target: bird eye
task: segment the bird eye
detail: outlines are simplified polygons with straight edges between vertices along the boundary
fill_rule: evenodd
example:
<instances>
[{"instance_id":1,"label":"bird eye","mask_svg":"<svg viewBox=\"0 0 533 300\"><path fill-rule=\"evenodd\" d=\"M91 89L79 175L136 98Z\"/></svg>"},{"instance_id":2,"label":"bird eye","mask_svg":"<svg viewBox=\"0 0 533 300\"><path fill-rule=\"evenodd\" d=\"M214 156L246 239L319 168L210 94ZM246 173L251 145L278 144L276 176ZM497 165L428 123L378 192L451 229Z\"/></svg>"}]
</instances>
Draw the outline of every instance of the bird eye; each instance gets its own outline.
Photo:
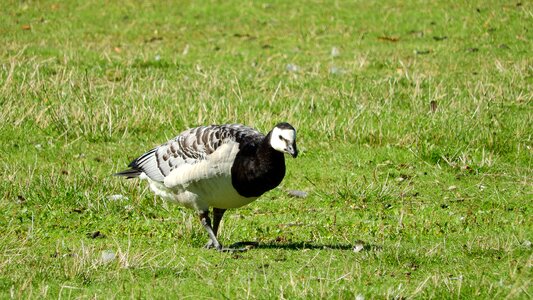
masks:
<instances>
[{"instance_id":1,"label":"bird eye","mask_svg":"<svg viewBox=\"0 0 533 300\"><path fill-rule=\"evenodd\" d=\"M284 140L283 136L281 135L279 135L279 139Z\"/></svg>"}]
</instances>

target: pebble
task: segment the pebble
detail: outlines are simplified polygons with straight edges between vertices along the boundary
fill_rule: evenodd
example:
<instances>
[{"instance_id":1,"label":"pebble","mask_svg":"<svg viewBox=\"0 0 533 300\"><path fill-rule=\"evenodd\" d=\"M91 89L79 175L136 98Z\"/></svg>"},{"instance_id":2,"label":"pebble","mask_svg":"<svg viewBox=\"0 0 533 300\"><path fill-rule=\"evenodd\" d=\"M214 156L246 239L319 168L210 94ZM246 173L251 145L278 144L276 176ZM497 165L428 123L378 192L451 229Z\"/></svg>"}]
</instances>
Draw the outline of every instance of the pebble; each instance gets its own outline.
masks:
<instances>
[{"instance_id":1,"label":"pebble","mask_svg":"<svg viewBox=\"0 0 533 300\"><path fill-rule=\"evenodd\" d=\"M298 198L306 198L308 195L308 193L304 191L296 190L288 190L287 193L290 196Z\"/></svg>"},{"instance_id":2,"label":"pebble","mask_svg":"<svg viewBox=\"0 0 533 300\"><path fill-rule=\"evenodd\" d=\"M112 250L104 250L103 252L102 250L101 256L102 262L106 264L112 261L116 258L116 255L114 251Z\"/></svg>"},{"instance_id":3,"label":"pebble","mask_svg":"<svg viewBox=\"0 0 533 300\"><path fill-rule=\"evenodd\" d=\"M299 68L297 65L293 64L287 64L286 66L286 70L290 72L296 72L300 69Z\"/></svg>"},{"instance_id":4,"label":"pebble","mask_svg":"<svg viewBox=\"0 0 533 300\"><path fill-rule=\"evenodd\" d=\"M356 241L353 248L353 251L357 253L357 252L361 252L364 248L364 242L360 241Z\"/></svg>"}]
</instances>

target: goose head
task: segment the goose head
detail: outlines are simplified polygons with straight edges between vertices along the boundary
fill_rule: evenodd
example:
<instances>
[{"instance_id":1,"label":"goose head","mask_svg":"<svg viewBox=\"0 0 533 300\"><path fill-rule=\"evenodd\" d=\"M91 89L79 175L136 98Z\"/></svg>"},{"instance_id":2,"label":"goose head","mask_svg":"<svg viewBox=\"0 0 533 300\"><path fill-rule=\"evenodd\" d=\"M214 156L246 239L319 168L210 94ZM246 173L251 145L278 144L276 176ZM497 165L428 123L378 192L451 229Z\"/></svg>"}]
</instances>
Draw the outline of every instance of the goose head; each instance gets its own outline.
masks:
<instances>
[{"instance_id":1,"label":"goose head","mask_svg":"<svg viewBox=\"0 0 533 300\"><path fill-rule=\"evenodd\" d=\"M296 131L294 127L288 123L278 123L272 130L270 134L270 144L273 149L280 152L289 154L293 157L296 158L298 154L296 143Z\"/></svg>"}]
</instances>

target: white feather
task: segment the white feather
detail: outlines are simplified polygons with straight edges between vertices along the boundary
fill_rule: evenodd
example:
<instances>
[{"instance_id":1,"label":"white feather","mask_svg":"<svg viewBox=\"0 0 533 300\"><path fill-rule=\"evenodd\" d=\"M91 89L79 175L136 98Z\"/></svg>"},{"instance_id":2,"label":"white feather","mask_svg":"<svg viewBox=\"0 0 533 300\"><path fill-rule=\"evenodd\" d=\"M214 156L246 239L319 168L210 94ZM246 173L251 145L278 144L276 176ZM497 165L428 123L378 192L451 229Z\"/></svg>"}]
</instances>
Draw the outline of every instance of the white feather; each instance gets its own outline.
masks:
<instances>
[{"instance_id":1,"label":"white feather","mask_svg":"<svg viewBox=\"0 0 533 300\"><path fill-rule=\"evenodd\" d=\"M281 152L287 152L287 148L288 146L293 144L296 138L296 134L294 130L290 129L283 129L276 127L272 130L271 136L270 143L273 149L274 149Z\"/></svg>"},{"instance_id":2,"label":"white feather","mask_svg":"<svg viewBox=\"0 0 533 300\"><path fill-rule=\"evenodd\" d=\"M182 205L197 210L205 210L210 207L225 208L235 208L240 207L254 201L258 197L246 197L240 196L231 183L231 168L234 160L239 150L239 144L235 142L230 142L221 146L214 152L205 159L192 164L184 163L169 173L164 179L162 183L157 181L152 180L145 175L140 177L149 179L151 189L155 194L170 201L177 202Z\"/></svg>"}]
</instances>

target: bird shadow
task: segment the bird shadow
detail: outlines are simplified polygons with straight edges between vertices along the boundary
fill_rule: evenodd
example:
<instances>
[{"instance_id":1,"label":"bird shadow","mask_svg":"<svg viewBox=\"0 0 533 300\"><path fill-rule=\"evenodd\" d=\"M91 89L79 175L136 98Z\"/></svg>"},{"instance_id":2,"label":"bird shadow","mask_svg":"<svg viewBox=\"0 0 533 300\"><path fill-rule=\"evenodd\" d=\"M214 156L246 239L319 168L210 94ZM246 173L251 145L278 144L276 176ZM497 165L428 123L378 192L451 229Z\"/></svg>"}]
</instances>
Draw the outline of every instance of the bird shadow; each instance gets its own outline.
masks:
<instances>
[{"instance_id":1,"label":"bird shadow","mask_svg":"<svg viewBox=\"0 0 533 300\"><path fill-rule=\"evenodd\" d=\"M382 249L382 246L364 243L360 249L358 243L350 244L328 244L308 242L287 242L283 243L277 242L260 242L244 241L236 243L231 246L236 248L241 247L245 247L249 249L272 249L295 250L344 250L344 251L348 250L358 252L362 250L369 251L378 251Z\"/></svg>"}]
</instances>

